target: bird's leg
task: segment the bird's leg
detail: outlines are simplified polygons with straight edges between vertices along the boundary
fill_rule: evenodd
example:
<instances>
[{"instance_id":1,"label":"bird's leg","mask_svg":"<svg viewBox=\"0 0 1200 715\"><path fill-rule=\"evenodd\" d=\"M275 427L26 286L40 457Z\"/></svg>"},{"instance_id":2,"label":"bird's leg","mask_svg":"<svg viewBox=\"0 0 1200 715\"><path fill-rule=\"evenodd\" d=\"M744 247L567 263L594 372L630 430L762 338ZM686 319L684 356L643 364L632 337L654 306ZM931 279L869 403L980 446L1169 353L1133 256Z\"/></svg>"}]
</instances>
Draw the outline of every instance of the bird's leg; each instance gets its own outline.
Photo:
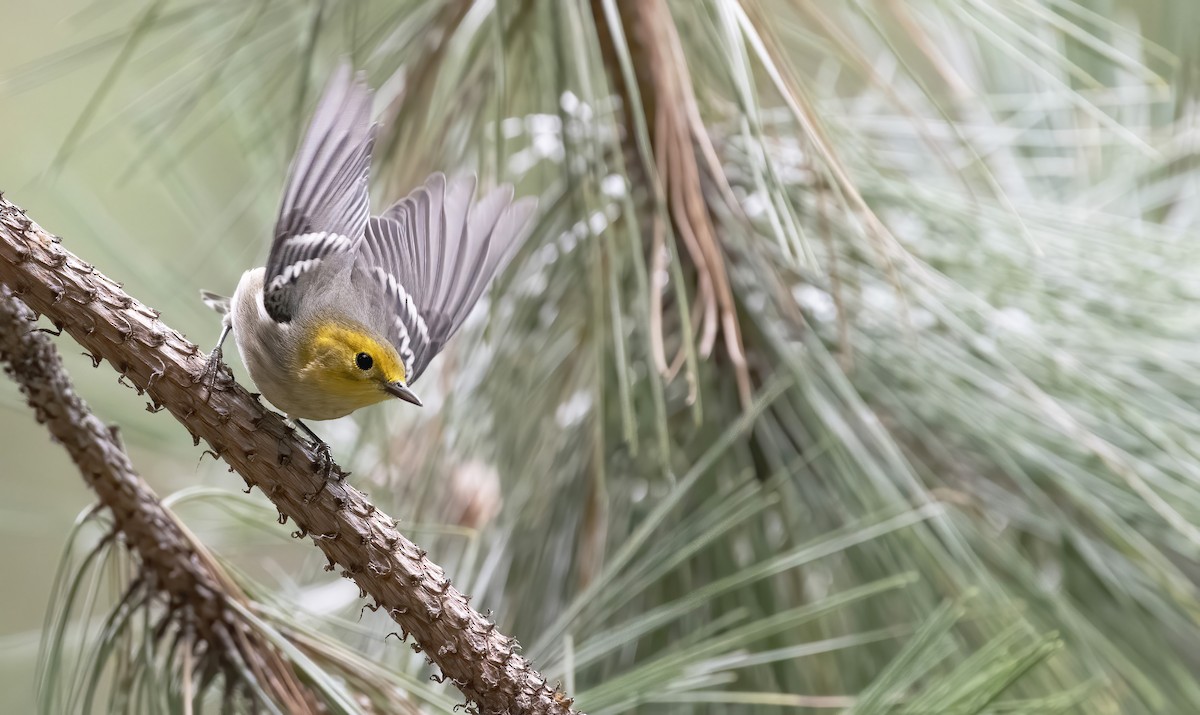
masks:
<instances>
[{"instance_id":1,"label":"bird's leg","mask_svg":"<svg viewBox=\"0 0 1200 715\"><path fill-rule=\"evenodd\" d=\"M223 322L221 333L216 345L210 354L199 382L205 383L208 388L208 392L210 396L215 387L222 363L223 352L222 347L223 343L231 330L231 324L227 318Z\"/></svg>"}]
</instances>

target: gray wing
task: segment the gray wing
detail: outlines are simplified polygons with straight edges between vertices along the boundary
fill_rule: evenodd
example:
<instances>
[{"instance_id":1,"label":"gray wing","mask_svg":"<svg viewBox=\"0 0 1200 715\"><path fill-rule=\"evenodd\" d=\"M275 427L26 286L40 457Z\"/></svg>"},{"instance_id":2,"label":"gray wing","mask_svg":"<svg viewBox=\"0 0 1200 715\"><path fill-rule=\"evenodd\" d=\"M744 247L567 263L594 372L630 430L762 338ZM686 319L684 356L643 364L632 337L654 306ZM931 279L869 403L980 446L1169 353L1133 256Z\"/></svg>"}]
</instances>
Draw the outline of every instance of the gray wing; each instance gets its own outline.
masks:
<instances>
[{"instance_id":1,"label":"gray wing","mask_svg":"<svg viewBox=\"0 0 1200 715\"><path fill-rule=\"evenodd\" d=\"M463 322L495 275L508 263L523 239L538 202L530 197L513 202L513 187L505 185L495 189L474 204L475 176L460 177L448 183L444 175L438 173L429 177L424 184L380 216L371 218L360 251L360 262L383 287L388 307L388 337L405 361L408 384L414 382Z\"/></svg>"},{"instance_id":2,"label":"gray wing","mask_svg":"<svg viewBox=\"0 0 1200 715\"><path fill-rule=\"evenodd\" d=\"M352 77L349 65L343 63L329 80L291 166L266 267L264 282L264 307L276 322L289 322L294 315L298 297L297 282L330 255L350 251L363 235L369 216L368 175L375 130L370 124L371 94L361 73Z\"/></svg>"}]
</instances>

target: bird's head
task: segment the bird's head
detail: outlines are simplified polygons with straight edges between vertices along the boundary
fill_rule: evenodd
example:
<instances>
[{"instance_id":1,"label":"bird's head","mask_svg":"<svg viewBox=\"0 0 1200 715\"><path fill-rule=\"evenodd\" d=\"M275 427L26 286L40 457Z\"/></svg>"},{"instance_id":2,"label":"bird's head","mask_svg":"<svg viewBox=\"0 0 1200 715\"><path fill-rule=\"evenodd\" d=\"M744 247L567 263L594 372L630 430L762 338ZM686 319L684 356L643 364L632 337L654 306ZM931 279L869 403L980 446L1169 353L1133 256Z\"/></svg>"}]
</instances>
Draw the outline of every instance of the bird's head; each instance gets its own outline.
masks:
<instances>
[{"instance_id":1,"label":"bird's head","mask_svg":"<svg viewBox=\"0 0 1200 715\"><path fill-rule=\"evenodd\" d=\"M299 353L302 381L326 393L365 406L395 397L419 406L421 402L407 385L404 362L389 341L362 326L341 322L324 322L316 325L303 342Z\"/></svg>"}]
</instances>

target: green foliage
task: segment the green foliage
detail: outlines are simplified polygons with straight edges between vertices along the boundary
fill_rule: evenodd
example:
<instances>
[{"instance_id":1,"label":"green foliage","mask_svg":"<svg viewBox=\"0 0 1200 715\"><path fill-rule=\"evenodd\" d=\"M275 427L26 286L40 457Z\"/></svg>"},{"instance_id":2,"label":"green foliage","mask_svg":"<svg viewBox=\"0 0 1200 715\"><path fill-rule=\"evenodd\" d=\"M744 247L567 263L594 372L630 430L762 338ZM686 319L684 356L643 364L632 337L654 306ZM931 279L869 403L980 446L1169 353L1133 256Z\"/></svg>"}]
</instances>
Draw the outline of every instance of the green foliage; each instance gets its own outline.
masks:
<instances>
[{"instance_id":1,"label":"green foliage","mask_svg":"<svg viewBox=\"0 0 1200 715\"><path fill-rule=\"evenodd\" d=\"M1132 15L1109 21L1096 4L1059 0L843 3L711 0L670 4L704 123L730 195L710 176L705 197L719 229L756 396L743 407L727 354L703 355L693 326L696 272L670 230L656 262L650 216L665 210L636 166L652 158L646 122L623 128L595 18L619 14L621 3L575 1L287 3L150 4L127 31L78 51L107 51L123 81L153 88L103 118L105 81L64 147L66 160L88 130L117 123L157 128L128 170L177 177L217 132L237 136L246 158L226 171L242 199L220 212L206 187L172 178L207 263L226 285L264 254L283 164L314 91L339 53L367 69L389 120L375 165L379 203L396 198L429 170L469 168L543 197L540 226L497 292L422 385L425 413L388 405L327 436L366 488L526 650L587 712L776 712L830 708L859 713L1200 713L1195 565L1200 547L1196 454L1200 428L1194 279L1200 256L1187 235L1197 227L1190 99L1172 93L1179 62L1138 32ZM278 548L262 497L205 493L188 497L242 516L209 517L221 553L241 567L262 628L344 712L368 711L348 693L361 692L377 709L409 701L450 713L457 693L427 680L424 659L383 636L394 626L329 583L314 556ZM48 641L42 691L51 712L100 690L105 663L119 663L149 693L177 693L180 666L157 658L131 603L117 604L70 676L67 623L90 623L89 563L69 564ZM655 340L683 356L673 380L654 367ZM616 38L619 66L631 78L633 54ZM191 290L162 301L190 312ZM649 307L661 288L662 322ZM130 696L126 710L155 710Z\"/></svg>"}]
</instances>

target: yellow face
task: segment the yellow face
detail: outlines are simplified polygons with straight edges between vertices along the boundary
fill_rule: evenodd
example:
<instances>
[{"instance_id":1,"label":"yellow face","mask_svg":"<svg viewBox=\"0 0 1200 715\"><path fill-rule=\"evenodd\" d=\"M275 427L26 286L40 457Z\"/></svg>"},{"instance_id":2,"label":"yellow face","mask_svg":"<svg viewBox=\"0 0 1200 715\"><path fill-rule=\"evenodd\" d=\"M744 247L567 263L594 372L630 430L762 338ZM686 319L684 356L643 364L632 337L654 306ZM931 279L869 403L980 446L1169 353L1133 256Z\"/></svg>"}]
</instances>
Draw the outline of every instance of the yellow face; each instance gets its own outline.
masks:
<instances>
[{"instance_id":1,"label":"yellow face","mask_svg":"<svg viewBox=\"0 0 1200 715\"><path fill-rule=\"evenodd\" d=\"M311 388L336 395L361 407L394 397L396 386L405 384L406 376L403 362L393 346L385 340L377 339L363 329L343 323L330 322L317 325L311 340L303 341L308 347L300 353L301 380Z\"/></svg>"}]
</instances>

